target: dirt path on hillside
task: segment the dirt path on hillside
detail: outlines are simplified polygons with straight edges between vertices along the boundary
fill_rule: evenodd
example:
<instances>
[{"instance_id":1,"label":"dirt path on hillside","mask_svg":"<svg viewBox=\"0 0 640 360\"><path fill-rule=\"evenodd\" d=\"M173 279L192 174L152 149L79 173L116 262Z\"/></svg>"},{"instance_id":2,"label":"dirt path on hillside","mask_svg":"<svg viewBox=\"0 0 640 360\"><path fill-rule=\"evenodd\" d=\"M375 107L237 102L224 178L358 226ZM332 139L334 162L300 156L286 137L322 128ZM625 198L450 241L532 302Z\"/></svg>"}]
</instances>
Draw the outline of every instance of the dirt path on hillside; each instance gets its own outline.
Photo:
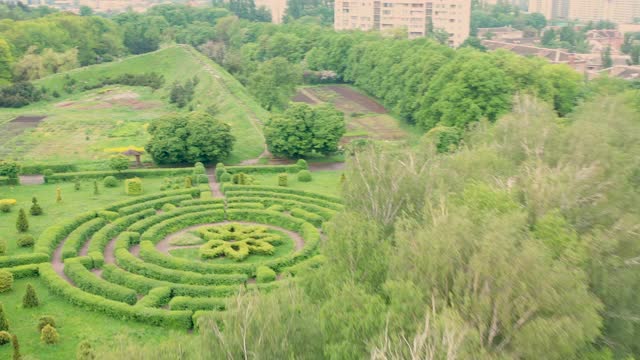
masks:
<instances>
[{"instance_id":1,"label":"dirt path on hillside","mask_svg":"<svg viewBox=\"0 0 640 360\"><path fill-rule=\"evenodd\" d=\"M67 238L65 238L57 247L54 252L52 258L52 266L55 272L62 278L72 285L75 286L73 282L64 272L64 263L62 259L62 254L63 246Z\"/></svg>"},{"instance_id":2,"label":"dirt path on hillside","mask_svg":"<svg viewBox=\"0 0 640 360\"><path fill-rule=\"evenodd\" d=\"M244 100L237 96L236 99L246 111L248 115L248 118L252 126L258 133L262 139L263 145L263 151L258 158L246 160L241 163L243 165L250 165L257 164L260 159L271 155L267 148L266 141L262 130L263 122L252 109L248 106ZM200 64L204 70L214 78L229 94L234 94L222 78L222 77L218 75L217 71L211 67L211 65L204 61L200 56L204 56L192 47L188 45L181 44L180 46L187 50L194 60Z\"/></svg>"},{"instance_id":3,"label":"dirt path on hillside","mask_svg":"<svg viewBox=\"0 0 640 360\"><path fill-rule=\"evenodd\" d=\"M22 185L41 185L45 183L43 175L20 175L19 177L21 186Z\"/></svg>"},{"instance_id":4,"label":"dirt path on hillside","mask_svg":"<svg viewBox=\"0 0 640 360\"><path fill-rule=\"evenodd\" d=\"M212 168L207 169L207 174L209 186L211 190L212 196L215 198L222 198L224 197L220 189L220 185L217 181L215 174L215 172L216 168L214 167Z\"/></svg>"}]
</instances>

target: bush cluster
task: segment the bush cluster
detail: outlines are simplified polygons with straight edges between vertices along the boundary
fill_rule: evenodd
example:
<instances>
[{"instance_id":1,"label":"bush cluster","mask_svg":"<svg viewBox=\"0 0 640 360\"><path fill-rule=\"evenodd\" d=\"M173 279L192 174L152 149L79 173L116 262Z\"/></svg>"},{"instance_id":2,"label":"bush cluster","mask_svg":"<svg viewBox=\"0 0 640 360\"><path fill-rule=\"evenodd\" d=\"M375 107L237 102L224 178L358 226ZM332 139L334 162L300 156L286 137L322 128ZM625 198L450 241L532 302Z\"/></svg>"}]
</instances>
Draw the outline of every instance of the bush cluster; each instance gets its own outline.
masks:
<instances>
[{"instance_id":1,"label":"bush cluster","mask_svg":"<svg viewBox=\"0 0 640 360\"><path fill-rule=\"evenodd\" d=\"M17 202L15 199L0 199L0 211L4 213L8 213L10 212L12 208Z\"/></svg>"},{"instance_id":2,"label":"bush cluster","mask_svg":"<svg viewBox=\"0 0 640 360\"><path fill-rule=\"evenodd\" d=\"M42 92L31 83L29 82L18 82L0 89L0 107L21 108L31 103L39 101L42 97Z\"/></svg>"},{"instance_id":3,"label":"bush cluster","mask_svg":"<svg viewBox=\"0 0 640 360\"><path fill-rule=\"evenodd\" d=\"M41 332L44 327L48 325L53 326L51 327L56 327L56 322L54 316L44 315L39 318L38 323L38 331Z\"/></svg>"},{"instance_id":4,"label":"bush cluster","mask_svg":"<svg viewBox=\"0 0 640 360\"><path fill-rule=\"evenodd\" d=\"M45 343L45 344L52 345L58 343L59 339L59 335L55 327L54 327L50 325L47 325L42 329L41 334L41 341Z\"/></svg>"},{"instance_id":5,"label":"bush cluster","mask_svg":"<svg viewBox=\"0 0 640 360\"><path fill-rule=\"evenodd\" d=\"M11 342L11 335L9 332L2 330L4 331L0 331L0 346L8 344Z\"/></svg>"}]
</instances>

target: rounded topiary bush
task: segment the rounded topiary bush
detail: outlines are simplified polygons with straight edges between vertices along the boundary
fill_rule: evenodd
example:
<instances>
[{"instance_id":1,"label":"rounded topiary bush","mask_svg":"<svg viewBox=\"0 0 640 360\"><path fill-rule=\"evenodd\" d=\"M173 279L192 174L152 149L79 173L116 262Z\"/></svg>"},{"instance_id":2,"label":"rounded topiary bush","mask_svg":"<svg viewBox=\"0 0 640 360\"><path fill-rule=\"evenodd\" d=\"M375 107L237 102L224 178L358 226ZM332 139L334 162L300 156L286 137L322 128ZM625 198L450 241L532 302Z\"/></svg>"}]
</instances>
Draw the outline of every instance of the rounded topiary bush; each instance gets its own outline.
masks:
<instances>
[{"instance_id":1,"label":"rounded topiary bush","mask_svg":"<svg viewBox=\"0 0 640 360\"><path fill-rule=\"evenodd\" d=\"M274 270L266 266L259 266L256 271L256 281L259 283L266 283L271 282L276 280L276 274Z\"/></svg>"},{"instance_id":2,"label":"rounded topiary bush","mask_svg":"<svg viewBox=\"0 0 640 360\"><path fill-rule=\"evenodd\" d=\"M301 170L305 170L308 169L308 163L303 159L299 159L296 164Z\"/></svg>"},{"instance_id":3,"label":"rounded topiary bush","mask_svg":"<svg viewBox=\"0 0 640 360\"><path fill-rule=\"evenodd\" d=\"M17 245L21 247L31 247L34 245L35 241L34 237L32 235L28 234L23 234L18 237L17 241Z\"/></svg>"},{"instance_id":4,"label":"rounded topiary bush","mask_svg":"<svg viewBox=\"0 0 640 360\"><path fill-rule=\"evenodd\" d=\"M48 325L49 325L55 328L56 324L54 317L48 315L44 315L39 318L38 323L38 331L42 331L43 328Z\"/></svg>"},{"instance_id":5,"label":"rounded topiary bush","mask_svg":"<svg viewBox=\"0 0 640 360\"><path fill-rule=\"evenodd\" d=\"M9 344L11 341L11 335L9 332L5 331L0 331L0 346L3 345Z\"/></svg>"},{"instance_id":6,"label":"rounded topiary bush","mask_svg":"<svg viewBox=\"0 0 640 360\"><path fill-rule=\"evenodd\" d=\"M9 291L12 289L13 283L14 278L12 273L6 270L2 269L0 269L0 293Z\"/></svg>"},{"instance_id":7,"label":"rounded topiary bush","mask_svg":"<svg viewBox=\"0 0 640 360\"><path fill-rule=\"evenodd\" d=\"M113 176L108 176L103 179L103 186L107 188L113 188L118 186L118 180Z\"/></svg>"},{"instance_id":8,"label":"rounded topiary bush","mask_svg":"<svg viewBox=\"0 0 640 360\"><path fill-rule=\"evenodd\" d=\"M142 180L139 178L131 178L133 179L129 179L125 180L125 193L128 195L140 195L143 193L143 189Z\"/></svg>"},{"instance_id":9,"label":"rounded topiary bush","mask_svg":"<svg viewBox=\"0 0 640 360\"><path fill-rule=\"evenodd\" d=\"M297 177L298 181L303 182L311 182L312 180L312 176L310 171L308 170L302 170L298 172Z\"/></svg>"},{"instance_id":10,"label":"rounded topiary bush","mask_svg":"<svg viewBox=\"0 0 640 360\"><path fill-rule=\"evenodd\" d=\"M224 183L231 182L232 178L232 175L230 173L226 172L225 172L221 175L220 180L220 181Z\"/></svg>"},{"instance_id":11,"label":"rounded topiary bush","mask_svg":"<svg viewBox=\"0 0 640 360\"><path fill-rule=\"evenodd\" d=\"M47 325L42 329L41 334L41 341L45 343L50 345L55 344L59 341L59 336L57 331L54 327L50 325Z\"/></svg>"}]
</instances>

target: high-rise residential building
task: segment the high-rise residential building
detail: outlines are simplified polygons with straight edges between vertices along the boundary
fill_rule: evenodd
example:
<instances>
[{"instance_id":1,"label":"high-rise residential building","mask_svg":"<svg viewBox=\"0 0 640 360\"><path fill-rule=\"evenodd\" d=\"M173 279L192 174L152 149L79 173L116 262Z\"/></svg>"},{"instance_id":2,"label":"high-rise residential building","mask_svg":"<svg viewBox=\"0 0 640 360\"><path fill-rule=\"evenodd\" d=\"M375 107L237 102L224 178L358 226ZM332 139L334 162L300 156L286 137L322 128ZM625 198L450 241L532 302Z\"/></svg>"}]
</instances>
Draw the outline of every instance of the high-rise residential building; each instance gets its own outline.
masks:
<instances>
[{"instance_id":1,"label":"high-rise residential building","mask_svg":"<svg viewBox=\"0 0 640 360\"><path fill-rule=\"evenodd\" d=\"M569 11L569 0L529 0L528 8L528 12L533 13L540 13L548 19L566 19L568 15Z\"/></svg>"},{"instance_id":2,"label":"high-rise residential building","mask_svg":"<svg viewBox=\"0 0 640 360\"><path fill-rule=\"evenodd\" d=\"M431 31L441 30L449 34L448 42L449 46L460 46L470 34L471 0L335 0L335 15L334 26L336 30L387 30L399 28L406 28L409 38L423 37Z\"/></svg>"},{"instance_id":3,"label":"high-rise residential building","mask_svg":"<svg viewBox=\"0 0 640 360\"><path fill-rule=\"evenodd\" d=\"M569 9L569 18L573 20L588 21L593 21L606 20L621 24L632 23L634 19L640 17L640 0L570 0Z\"/></svg>"}]
</instances>

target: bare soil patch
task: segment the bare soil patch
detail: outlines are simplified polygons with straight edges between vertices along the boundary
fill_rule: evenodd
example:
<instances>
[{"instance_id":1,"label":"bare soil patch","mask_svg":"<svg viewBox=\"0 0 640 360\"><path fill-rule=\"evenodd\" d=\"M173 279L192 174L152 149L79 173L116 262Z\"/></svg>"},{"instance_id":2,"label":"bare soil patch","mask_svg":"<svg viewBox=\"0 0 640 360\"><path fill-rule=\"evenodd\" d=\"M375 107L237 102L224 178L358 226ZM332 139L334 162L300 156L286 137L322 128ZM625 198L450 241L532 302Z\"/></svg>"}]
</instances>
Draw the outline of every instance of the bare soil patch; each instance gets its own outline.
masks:
<instances>
[{"instance_id":1,"label":"bare soil patch","mask_svg":"<svg viewBox=\"0 0 640 360\"><path fill-rule=\"evenodd\" d=\"M10 121L12 122L10 123L23 123L36 124L46 118L46 116L19 116Z\"/></svg>"},{"instance_id":2,"label":"bare soil patch","mask_svg":"<svg viewBox=\"0 0 640 360\"><path fill-rule=\"evenodd\" d=\"M313 105L317 104L317 102L312 99L303 92L300 90L298 90L292 101L297 102L302 102Z\"/></svg>"}]
</instances>

